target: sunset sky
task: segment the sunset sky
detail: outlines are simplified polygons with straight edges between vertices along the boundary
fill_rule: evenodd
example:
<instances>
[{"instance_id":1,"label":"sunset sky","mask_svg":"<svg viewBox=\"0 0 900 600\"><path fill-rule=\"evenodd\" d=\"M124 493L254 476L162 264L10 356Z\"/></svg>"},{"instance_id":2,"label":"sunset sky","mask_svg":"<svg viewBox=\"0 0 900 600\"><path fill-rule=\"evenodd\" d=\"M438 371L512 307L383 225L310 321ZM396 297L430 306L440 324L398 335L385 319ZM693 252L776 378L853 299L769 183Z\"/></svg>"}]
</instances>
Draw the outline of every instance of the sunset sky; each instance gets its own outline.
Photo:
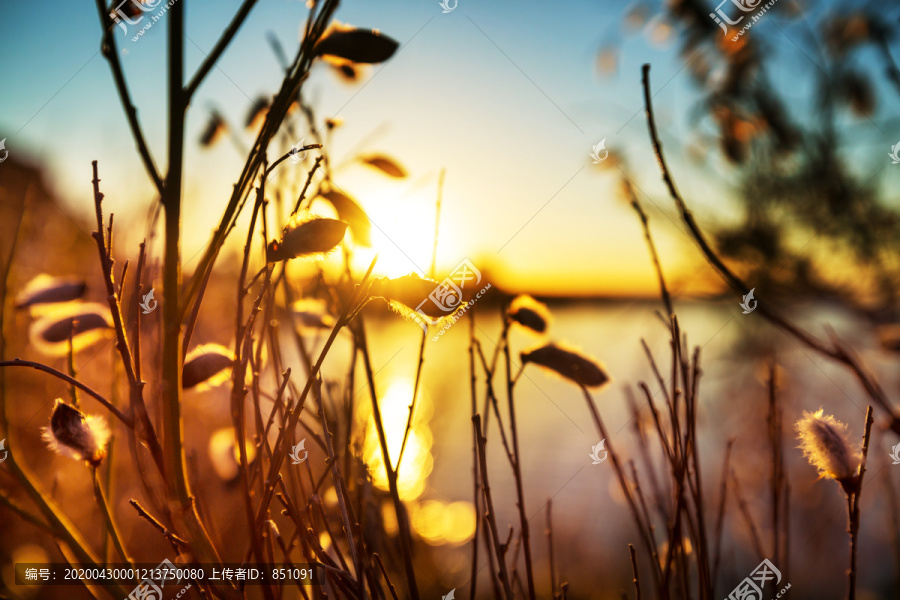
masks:
<instances>
[{"instance_id":1,"label":"sunset sky","mask_svg":"<svg viewBox=\"0 0 900 600\"><path fill-rule=\"evenodd\" d=\"M491 272L495 285L541 294L626 296L654 294L656 285L637 219L618 193L619 164L623 166L641 190L668 274L692 278L699 257L675 224L645 129L639 65L650 61L660 132L681 190L707 222L733 219L734 172L715 148L697 160L688 157L694 127L688 119L699 98L673 31L656 20L633 32L623 26L627 3L576 1L564 3L493 1L488 5L461 0L454 11L443 15L437 2L392 2L346 2L338 9L337 19L355 26L376 28L400 42L401 48L389 62L369 68L358 83L341 82L327 66L318 63L303 90L321 117L338 116L345 120L329 148L334 164L355 153L385 153L408 168L409 178L397 181L352 162L334 174L337 185L358 199L371 218L381 272L389 274L429 269L439 171L447 169L438 252L438 267L448 271L465 258ZM93 3L47 2L38 13L27 3L10 3L0 27L5 89L0 100L0 135L11 155L44 166L67 214L90 211L90 161L97 158L109 210L116 211L122 239L136 244L144 230L144 218L156 195L139 160L105 60L99 53L100 25ZM299 0L262 0L192 102L188 118L184 257L187 272L219 217L245 159L227 138L209 150L197 143L212 108L222 112L248 147L256 134L241 128L251 102L259 96L275 94L281 82L280 68L265 39L272 30L291 56L308 9ZM162 172L165 158L165 16L136 42L117 31L116 40L143 128ZM193 73L240 3L191 0L187 5L187 74ZM802 91L814 68L794 44L780 43L782 88L807 103ZM862 126L851 151L867 157L884 155L890 145ZM607 76L599 73L598 54L610 45L618 48L618 69ZM591 164L590 148L604 138L613 159L600 168ZM778 33L773 18L755 25L759 35ZM890 107L881 106L875 118L890 114ZM20 26L29 21L41 35ZM270 160L276 159L279 148L270 148Z\"/></svg>"}]
</instances>

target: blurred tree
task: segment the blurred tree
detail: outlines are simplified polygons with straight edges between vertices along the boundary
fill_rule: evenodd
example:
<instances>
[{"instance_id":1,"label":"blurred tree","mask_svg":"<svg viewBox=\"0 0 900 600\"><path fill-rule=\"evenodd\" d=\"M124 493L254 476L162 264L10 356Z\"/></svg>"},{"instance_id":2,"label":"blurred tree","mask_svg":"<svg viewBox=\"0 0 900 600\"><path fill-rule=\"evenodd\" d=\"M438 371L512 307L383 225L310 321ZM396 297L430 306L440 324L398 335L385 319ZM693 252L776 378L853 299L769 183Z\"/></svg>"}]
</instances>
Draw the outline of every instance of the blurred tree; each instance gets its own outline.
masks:
<instances>
[{"instance_id":1,"label":"blurred tree","mask_svg":"<svg viewBox=\"0 0 900 600\"><path fill-rule=\"evenodd\" d=\"M848 116L855 116L883 136L887 134L875 119L880 102L896 104L900 90L900 73L888 47L897 30L897 5L831 2L805 6L795 0L779 0L769 8L759 0L734 0L715 5L705 0L673 0L655 5L640 2L626 11L625 28L635 29L636 23L669 23L677 34L681 53L702 96L690 117L698 132L711 122L721 151L737 170L740 219L711 231L722 256L743 265L749 279L770 296L808 295L835 297L875 317L896 304L900 279L900 219L896 205L879 195L874 185L883 166L889 166L888 145L880 146L876 157L884 163L867 173L850 159ZM810 59L807 76L815 82L810 86L777 89L772 80L783 77L786 66L777 50L787 43ZM717 23L717 7L738 24Z\"/></svg>"}]
</instances>

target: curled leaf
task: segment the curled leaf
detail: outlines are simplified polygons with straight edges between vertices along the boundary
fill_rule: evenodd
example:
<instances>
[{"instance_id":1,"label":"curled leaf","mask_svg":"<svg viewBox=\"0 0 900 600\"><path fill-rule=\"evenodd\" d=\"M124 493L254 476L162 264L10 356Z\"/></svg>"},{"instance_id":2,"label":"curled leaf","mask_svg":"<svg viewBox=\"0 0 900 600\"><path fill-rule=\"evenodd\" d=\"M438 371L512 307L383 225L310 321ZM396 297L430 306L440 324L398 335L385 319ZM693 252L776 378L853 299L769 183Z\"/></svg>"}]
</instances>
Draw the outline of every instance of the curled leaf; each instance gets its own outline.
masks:
<instances>
[{"instance_id":1,"label":"curled leaf","mask_svg":"<svg viewBox=\"0 0 900 600\"><path fill-rule=\"evenodd\" d=\"M354 200L341 192L334 190L330 190L321 194L322 197L333 205L340 219L347 222L356 243L365 246L371 246L371 241L370 235L371 225L369 219L365 213Z\"/></svg>"},{"instance_id":2,"label":"curled leaf","mask_svg":"<svg viewBox=\"0 0 900 600\"><path fill-rule=\"evenodd\" d=\"M563 349L553 344L548 344L528 352L522 352L520 356L523 365L533 363L553 371L565 378L577 384L587 387L598 387L608 382L609 377L602 367L592 360L572 351Z\"/></svg>"},{"instance_id":3,"label":"curled leaf","mask_svg":"<svg viewBox=\"0 0 900 600\"><path fill-rule=\"evenodd\" d=\"M375 30L360 29L334 21L325 32L314 48L314 56L333 56L359 63L380 63L391 57L399 46L397 42Z\"/></svg>"},{"instance_id":4,"label":"curled leaf","mask_svg":"<svg viewBox=\"0 0 900 600\"><path fill-rule=\"evenodd\" d=\"M359 159L364 163L375 168L392 177L397 178L403 178L407 176L406 170L394 160L383 155L373 155Z\"/></svg>"},{"instance_id":5,"label":"curled leaf","mask_svg":"<svg viewBox=\"0 0 900 600\"><path fill-rule=\"evenodd\" d=\"M348 224L339 220L319 217L306 213L297 213L284 228L281 241L271 241L267 248L267 262L274 262L304 256L312 256L319 255L329 252L340 243L346 232Z\"/></svg>"},{"instance_id":6,"label":"curled leaf","mask_svg":"<svg viewBox=\"0 0 900 600\"><path fill-rule=\"evenodd\" d=\"M40 274L27 283L16 296L15 305L17 309L34 306L39 304L60 303L74 300L81 297L86 289L86 281L71 277L55 277L44 274Z\"/></svg>"},{"instance_id":7,"label":"curled leaf","mask_svg":"<svg viewBox=\"0 0 900 600\"><path fill-rule=\"evenodd\" d=\"M182 375L182 389L189 389L203 384L203 389L222 384L228 377L228 371L234 364L234 354L229 349L217 344L205 344L194 349L185 358Z\"/></svg>"},{"instance_id":8,"label":"curled leaf","mask_svg":"<svg viewBox=\"0 0 900 600\"><path fill-rule=\"evenodd\" d=\"M30 341L38 351L51 356L66 356L68 352L68 339L72 338L73 351L77 352L103 339L110 334L112 324L108 307L95 303L66 303L48 308L39 319L32 323L30 330Z\"/></svg>"}]
</instances>

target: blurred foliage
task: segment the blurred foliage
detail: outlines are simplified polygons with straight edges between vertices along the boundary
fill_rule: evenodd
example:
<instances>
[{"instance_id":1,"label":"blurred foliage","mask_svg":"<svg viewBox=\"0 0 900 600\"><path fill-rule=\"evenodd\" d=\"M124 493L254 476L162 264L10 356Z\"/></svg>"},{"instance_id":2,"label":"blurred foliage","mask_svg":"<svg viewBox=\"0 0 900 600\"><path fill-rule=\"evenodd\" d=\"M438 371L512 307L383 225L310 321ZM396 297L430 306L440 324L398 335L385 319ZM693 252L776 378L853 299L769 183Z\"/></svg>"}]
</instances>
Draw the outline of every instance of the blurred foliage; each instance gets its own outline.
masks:
<instances>
[{"instance_id":1,"label":"blurred foliage","mask_svg":"<svg viewBox=\"0 0 900 600\"><path fill-rule=\"evenodd\" d=\"M736 21L741 14L745 19L724 32L711 15L717 4L701 0L675 0L657 4L639 3L626 10L624 29L669 24L677 37L678 48L701 95L690 117L700 138L711 128L721 153L734 166L740 219L712 230L721 255L744 266L748 278L770 296L820 296L836 298L873 315L895 304L900 276L900 216L895 206L876 192L879 172L891 163L886 155L892 142L876 119L879 106L896 106L900 92L900 72L888 46L899 25L889 6L875 3L802 3L795 0L779 0L739 37L738 33L765 4L757 2L757 9L742 13L728 2L719 6ZM880 141L875 164L858 162L848 125L875 131ZM808 58L802 78L812 78L811 86L776 87L772 81L784 81L785 69L797 68L783 59L788 49ZM834 277L852 271L852 279Z\"/></svg>"}]
</instances>

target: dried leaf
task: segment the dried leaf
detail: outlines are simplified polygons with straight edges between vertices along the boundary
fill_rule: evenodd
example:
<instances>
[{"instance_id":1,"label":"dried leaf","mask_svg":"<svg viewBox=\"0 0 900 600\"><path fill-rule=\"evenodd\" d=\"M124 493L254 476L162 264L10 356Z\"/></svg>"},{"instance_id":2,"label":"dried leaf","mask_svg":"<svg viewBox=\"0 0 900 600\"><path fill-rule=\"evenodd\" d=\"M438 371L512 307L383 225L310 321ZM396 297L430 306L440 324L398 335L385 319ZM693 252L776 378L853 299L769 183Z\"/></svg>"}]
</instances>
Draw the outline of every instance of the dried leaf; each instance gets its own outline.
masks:
<instances>
[{"instance_id":1,"label":"dried leaf","mask_svg":"<svg viewBox=\"0 0 900 600\"><path fill-rule=\"evenodd\" d=\"M591 360L573 351L563 349L553 344L549 344L528 352L522 352L520 356L523 364L533 363L551 370L574 383L588 387L598 387L608 382L609 377L602 367Z\"/></svg>"},{"instance_id":2,"label":"dried leaf","mask_svg":"<svg viewBox=\"0 0 900 600\"><path fill-rule=\"evenodd\" d=\"M205 344L194 349L185 358L182 375L182 389L189 389L205 383L205 387L211 387L223 382L228 376L226 370L232 367L234 362L234 355L231 350L218 344Z\"/></svg>"},{"instance_id":3,"label":"dried leaf","mask_svg":"<svg viewBox=\"0 0 900 600\"><path fill-rule=\"evenodd\" d=\"M329 55L360 63L380 63L391 57L398 47L398 42L380 33L376 30L368 30L360 29L334 22L324 34L314 48L314 56L322 56Z\"/></svg>"},{"instance_id":4,"label":"dried leaf","mask_svg":"<svg viewBox=\"0 0 900 600\"><path fill-rule=\"evenodd\" d=\"M407 176L406 170L392 159L383 155L371 155L371 156L359 158L362 162L377 169L390 176L396 178L403 178Z\"/></svg>"},{"instance_id":5,"label":"dried leaf","mask_svg":"<svg viewBox=\"0 0 900 600\"><path fill-rule=\"evenodd\" d=\"M330 190L321 194L322 197L333 205L340 219L348 223L352 234L357 244L365 246L371 246L371 241L370 235L371 225L369 219L365 213L354 200L341 192L334 190Z\"/></svg>"},{"instance_id":6,"label":"dried leaf","mask_svg":"<svg viewBox=\"0 0 900 600\"><path fill-rule=\"evenodd\" d=\"M107 337L111 332L112 324L108 307L95 303L66 303L48 307L41 317L32 324L30 330L30 341L38 351L51 356L67 356L69 347L68 341L71 335L73 351L77 352Z\"/></svg>"},{"instance_id":7,"label":"dried leaf","mask_svg":"<svg viewBox=\"0 0 900 600\"><path fill-rule=\"evenodd\" d=\"M17 309L43 304L67 302L81 297L86 289L86 281L71 277L55 277L44 274L40 274L31 280L17 295L15 300Z\"/></svg>"},{"instance_id":8,"label":"dried leaf","mask_svg":"<svg viewBox=\"0 0 900 600\"><path fill-rule=\"evenodd\" d=\"M274 262L304 256L312 256L319 255L329 252L340 243L346 232L348 224L338 220L313 216L308 213L298 213L291 220L285 228L282 235L282 241L271 241L267 248L267 262Z\"/></svg>"}]
</instances>

